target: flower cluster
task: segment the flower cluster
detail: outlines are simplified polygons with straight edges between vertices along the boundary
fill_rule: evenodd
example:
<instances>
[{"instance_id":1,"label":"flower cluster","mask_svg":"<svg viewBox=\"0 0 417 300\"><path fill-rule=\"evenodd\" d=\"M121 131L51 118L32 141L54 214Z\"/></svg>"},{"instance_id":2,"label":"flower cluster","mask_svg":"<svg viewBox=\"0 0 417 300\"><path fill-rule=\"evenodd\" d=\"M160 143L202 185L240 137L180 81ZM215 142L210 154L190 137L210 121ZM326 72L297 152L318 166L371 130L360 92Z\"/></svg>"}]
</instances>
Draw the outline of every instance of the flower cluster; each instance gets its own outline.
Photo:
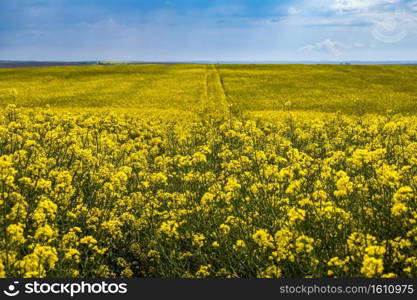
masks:
<instances>
[{"instance_id":1,"label":"flower cluster","mask_svg":"<svg viewBox=\"0 0 417 300\"><path fill-rule=\"evenodd\" d=\"M0 227L0 277L176 277L392 277L417 276L417 118L401 116L374 116L350 117L334 114L324 118L284 118L268 121L264 119L192 120L185 122L117 113L101 115L87 112L65 112L36 109L21 109L11 106L0 112Z\"/></svg>"}]
</instances>

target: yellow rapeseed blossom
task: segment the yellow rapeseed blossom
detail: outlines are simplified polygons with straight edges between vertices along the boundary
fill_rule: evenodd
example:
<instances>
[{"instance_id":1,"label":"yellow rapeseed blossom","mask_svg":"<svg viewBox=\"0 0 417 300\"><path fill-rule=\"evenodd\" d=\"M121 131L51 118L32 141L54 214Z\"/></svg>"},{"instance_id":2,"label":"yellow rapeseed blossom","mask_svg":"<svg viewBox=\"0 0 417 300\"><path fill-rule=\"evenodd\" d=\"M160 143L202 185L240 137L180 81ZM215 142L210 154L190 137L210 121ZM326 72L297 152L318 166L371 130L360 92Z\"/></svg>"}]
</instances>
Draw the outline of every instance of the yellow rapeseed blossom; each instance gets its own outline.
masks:
<instances>
[{"instance_id":1,"label":"yellow rapeseed blossom","mask_svg":"<svg viewBox=\"0 0 417 300\"><path fill-rule=\"evenodd\" d=\"M273 248L273 239L271 235L265 230L264 229L260 229L252 235L252 237L256 244L263 248Z\"/></svg>"},{"instance_id":2,"label":"yellow rapeseed blossom","mask_svg":"<svg viewBox=\"0 0 417 300\"><path fill-rule=\"evenodd\" d=\"M363 262L362 268L361 269L361 273L367 277L371 278L379 275L383 273L384 268L383 267L383 263L382 259L378 259L373 257L367 256L365 256Z\"/></svg>"},{"instance_id":3,"label":"yellow rapeseed blossom","mask_svg":"<svg viewBox=\"0 0 417 300\"><path fill-rule=\"evenodd\" d=\"M246 247L246 243L242 240L237 240L235 244L233 245L233 249L237 251L238 250Z\"/></svg>"},{"instance_id":4,"label":"yellow rapeseed blossom","mask_svg":"<svg viewBox=\"0 0 417 300\"><path fill-rule=\"evenodd\" d=\"M205 237L203 234L194 234L192 238L192 244L197 247L200 248L204 245Z\"/></svg>"},{"instance_id":5,"label":"yellow rapeseed blossom","mask_svg":"<svg viewBox=\"0 0 417 300\"><path fill-rule=\"evenodd\" d=\"M417 277L417 271L417 174L417 117L389 114L349 116L341 113L323 113L285 110L239 113L239 104L226 105L231 98L221 97L218 105L209 95L200 99L198 116L191 112L185 118L182 109L173 114L159 107L147 112L102 108L98 111L8 106L0 111L0 178L0 224L0 277L223 277L227 278L248 277L276 278L281 277ZM212 79L217 73L207 66L207 86L201 86L213 90ZM183 93L173 95L177 102Z\"/></svg>"},{"instance_id":6,"label":"yellow rapeseed blossom","mask_svg":"<svg viewBox=\"0 0 417 300\"><path fill-rule=\"evenodd\" d=\"M25 243L26 240L24 236L24 225L19 223L20 224L12 224L8 226L6 230L8 235L8 238L11 243L16 243L21 244Z\"/></svg>"},{"instance_id":7,"label":"yellow rapeseed blossom","mask_svg":"<svg viewBox=\"0 0 417 300\"><path fill-rule=\"evenodd\" d=\"M164 222L163 222L160 227L158 231L166 235L167 237L172 238L179 238L179 234L178 231L179 225L176 221L171 220Z\"/></svg>"}]
</instances>

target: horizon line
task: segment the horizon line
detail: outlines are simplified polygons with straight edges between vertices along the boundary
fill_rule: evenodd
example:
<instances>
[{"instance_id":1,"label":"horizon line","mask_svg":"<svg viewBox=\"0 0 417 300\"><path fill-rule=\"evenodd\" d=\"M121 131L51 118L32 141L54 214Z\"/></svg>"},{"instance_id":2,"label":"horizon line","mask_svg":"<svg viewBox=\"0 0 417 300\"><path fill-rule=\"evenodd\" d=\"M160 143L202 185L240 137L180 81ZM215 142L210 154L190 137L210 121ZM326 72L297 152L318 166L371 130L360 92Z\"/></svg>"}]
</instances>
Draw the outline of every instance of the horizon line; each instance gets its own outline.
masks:
<instances>
[{"instance_id":1,"label":"horizon line","mask_svg":"<svg viewBox=\"0 0 417 300\"><path fill-rule=\"evenodd\" d=\"M231 60L221 59L217 60L213 59L204 59L182 60L128 60L106 59L100 59L78 60L44 60L32 59L24 60L4 59L0 59L0 62L76 62L80 63L82 62L86 63L97 62L105 62L112 63L110 62L125 63L155 63L174 62L179 63L186 62L190 63L195 62L255 62L417 62L417 59L386 60L362 60L358 59L346 60L307 60L284 60L268 59L258 60L260 59L253 60L247 59Z\"/></svg>"}]
</instances>

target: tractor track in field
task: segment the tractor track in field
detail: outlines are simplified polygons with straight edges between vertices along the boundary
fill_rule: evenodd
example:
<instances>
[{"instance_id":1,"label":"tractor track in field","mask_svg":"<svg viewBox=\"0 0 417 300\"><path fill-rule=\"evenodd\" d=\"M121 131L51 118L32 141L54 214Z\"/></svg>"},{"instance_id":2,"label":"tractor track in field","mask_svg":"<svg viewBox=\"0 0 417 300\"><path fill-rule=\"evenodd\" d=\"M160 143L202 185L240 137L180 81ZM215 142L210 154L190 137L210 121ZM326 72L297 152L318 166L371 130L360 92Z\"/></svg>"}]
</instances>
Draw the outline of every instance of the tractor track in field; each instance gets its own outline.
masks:
<instances>
[{"instance_id":1,"label":"tractor track in field","mask_svg":"<svg viewBox=\"0 0 417 300\"><path fill-rule=\"evenodd\" d=\"M215 72L221 92L222 96L222 100L225 100L223 101L228 102L227 100L227 96L225 90L223 80L220 73L215 65L212 65L212 67Z\"/></svg>"},{"instance_id":2,"label":"tractor track in field","mask_svg":"<svg viewBox=\"0 0 417 300\"><path fill-rule=\"evenodd\" d=\"M214 65L206 65L205 68L206 75L205 76L204 90L201 98L202 106L202 113L208 115L228 116L230 114L229 109L229 105L220 73Z\"/></svg>"}]
</instances>

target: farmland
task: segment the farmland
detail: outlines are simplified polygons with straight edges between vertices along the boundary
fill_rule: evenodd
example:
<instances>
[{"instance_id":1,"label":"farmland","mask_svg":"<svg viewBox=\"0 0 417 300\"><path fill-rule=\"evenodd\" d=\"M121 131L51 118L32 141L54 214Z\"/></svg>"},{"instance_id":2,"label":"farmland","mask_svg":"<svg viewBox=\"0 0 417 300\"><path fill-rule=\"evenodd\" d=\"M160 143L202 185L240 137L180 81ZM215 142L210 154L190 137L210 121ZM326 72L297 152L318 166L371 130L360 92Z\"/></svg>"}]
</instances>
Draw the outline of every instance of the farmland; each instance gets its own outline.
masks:
<instances>
[{"instance_id":1,"label":"farmland","mask_svg":"<svg viewBox=\"0 0 417 300\"><path fill-rule=\"evenodd\" d=\"M311 110L325 112L342 112L346 114L369 113L385 113L388 109L398 113L417 113L415 102L417 98L417 66L378 66L298 65L147 65L139 66L131 65L126 66L49 67L41 68L0 69L0 104L4 106L16 100L18 105L28 107L36 107L48 105L59 108L84 108L93 107L130 108L178 109L186 111L201 109L201 100L206 95L217 97L216 93L224 93L227 101L244 110L282 110L287 102L291 102L292 110ZM13 99L12 87L19 93Z\"/></svg>"},{"instance_id":2,"label":"farmland","mask_svg":"<svg viewBox=\"0 0 417 300\"><path fill-rule=\"evenodd\" d=\"M417 267L417 68L409 66L202 65L148 65L144 66L103 66L0 69L0 228L0 277L255 277L416 277Z\"/></svg>"}]
</instances>

